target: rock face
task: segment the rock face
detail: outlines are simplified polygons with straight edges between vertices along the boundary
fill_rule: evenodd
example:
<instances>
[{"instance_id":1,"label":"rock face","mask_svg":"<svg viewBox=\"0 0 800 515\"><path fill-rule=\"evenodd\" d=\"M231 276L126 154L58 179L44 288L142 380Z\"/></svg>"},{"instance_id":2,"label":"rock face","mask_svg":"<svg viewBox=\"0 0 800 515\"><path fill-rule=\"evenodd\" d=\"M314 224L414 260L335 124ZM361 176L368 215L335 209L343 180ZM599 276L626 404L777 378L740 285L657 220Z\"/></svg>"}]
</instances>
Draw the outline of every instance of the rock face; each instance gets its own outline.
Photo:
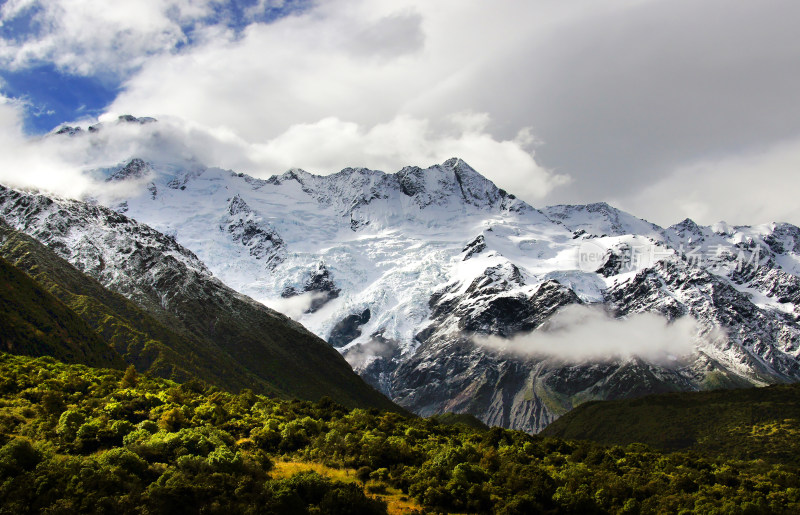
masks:
<instances>
[{"instance_id":1,"label":"rock face","mask_svg":"<svg viewBox=\"0 0 800 515\"><path fill-rule=\"evenodd\" d=\"M141 159L135 158L123 167L111 174L106 180L109 182L113 181L134 180L141 179L148 176L152 171L147 163Z\"/></svg>"},{"instance_id":2,"label":"rock face","mask_svg":"<svg viewBox=\"0 0 800 515\"><path fill-rule=\"evenodd\" d=\"M800 229L785 223L750 227L700 226L689 220L664 229L603 203L536 209L499 188L460 159L425 168L407 167L394 174L354 167L323 177L297 169L263 180L215 168L151 164L156 195L144 193L126 198L126 214L167 234L234 289L270 305L308 300L297 320L336 347L364 379L410 410L423 414L451 411L471 413L487 423L536 432L567 410L587 400L635 396L646 393L799 380L797 331L800 326ZM480 344L484 335L508 339L550 331L553 316L574 306L593 306L620 321L647 312L672 322L687 316L696 320L695 352L668 362L612 355L590 362L547 354L523 355ZM564 341L566 349L588 343Z\"/></svg>"},{"instance_id":3,"label":"rock face","mask_svg":"<svg viewBox=\"0 0 800 515\"><path fill-rule=\"evenodd\" d=\"M307 280L303 283L302 288L288 287L280 294L284 298L288 298L304 294L310 294L311 298L308 307L304 311L306 314L315 312L330 301L338 297L341 291L334 283L330 274L323 262L320 262L315 269L312 270ZM366 316L368 321L369 315Z\"/></svg>"},{"instance_id":4,"label":"rock face","mask_svg":"<svg viewBox=\"0 0 800 515\"><path fill-rule=\"evenodd\" d=\"M337 348L343 347L357 338L362 334L360 328L370 320L371 314L370 309L366 309L359 314L348 315L336 324L333 328L328 338L328 342L333 346Z\"/></svg>"},{"instance_id":5,"label":"rock face","mask_svg":"<svg viewBox=\"0 0 800 515\"><path fill-rule=\"evenodd\" d=\"M227 210L228 214L220 225L220 230L227 233L232 241L246 248L251 256L257 260L264 261L267 268L273 268L285 258L285 244L279 235L237 194L231 199Z\"/></svg>"}]
</instances>

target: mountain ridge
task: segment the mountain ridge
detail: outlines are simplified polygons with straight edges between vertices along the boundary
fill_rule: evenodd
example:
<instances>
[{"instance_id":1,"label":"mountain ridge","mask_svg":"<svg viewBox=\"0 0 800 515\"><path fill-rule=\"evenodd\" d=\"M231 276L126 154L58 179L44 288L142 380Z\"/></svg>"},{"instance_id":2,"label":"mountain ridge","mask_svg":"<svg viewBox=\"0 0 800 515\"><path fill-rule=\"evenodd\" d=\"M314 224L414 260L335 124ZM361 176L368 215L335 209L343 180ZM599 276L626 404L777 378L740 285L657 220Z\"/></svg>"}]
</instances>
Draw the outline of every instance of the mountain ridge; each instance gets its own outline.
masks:
<instances>
[{"instance_id":1,"label":"mountain ridge","mask_svg":"<svg viewBox=\"0 0 800 515\"><path fill-rule=\"evenodd\" d=\"M691 450L712 458L726 457L742 460L764 460L771 463L798 464L798 455L796 447L800 409L796 400L800 394L800 384L769 386L757 389L749 388L683 393L676 392L645 396L635 399L590 402L579 407L549 425L541 434L545 436L576 440L588 440L606 445L627 445L638 442L664 451L678 451Z\"/></svg>"}]
</instances>

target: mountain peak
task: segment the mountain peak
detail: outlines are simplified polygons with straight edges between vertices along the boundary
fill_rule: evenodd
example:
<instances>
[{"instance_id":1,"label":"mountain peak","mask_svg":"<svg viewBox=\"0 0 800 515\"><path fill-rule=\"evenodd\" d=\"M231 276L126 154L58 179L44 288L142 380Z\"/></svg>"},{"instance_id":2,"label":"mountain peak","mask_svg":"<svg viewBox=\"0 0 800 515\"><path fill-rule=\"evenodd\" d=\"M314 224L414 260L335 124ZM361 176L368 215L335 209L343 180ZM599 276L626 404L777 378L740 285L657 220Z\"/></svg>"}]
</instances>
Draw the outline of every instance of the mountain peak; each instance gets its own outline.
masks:
<instances>
[{"instance_id":1,"label":"mountain peak","mask_svg":"<svg viewBox=\"0 0 800 515\"><path fill-rule=\"evenodd\" d=\"M523 210L528 206L500 188L461 159L451 158L440 164L424 169L414 166L405 167L394 175L402 192L413 199L422 208L432 205L446 205L453 199L478 208L500 207L504 209Z\"/></svg>"},{"instance_id":2,"label":"mountain peak","mask_svg":"<svg viewBox=\"0 0 800 515\"><path fill-rule=\"evenodd\" d=\"M448 159L441 164L442 167L447 168L453 169L456 173L464 175L473 175L481 177L485 179L485 177L478 172L462 159L457 157L453 157Z\"/></svg>"},{"instance_id":3,"label":"mountain peak","mask_svg":"<svg viewBox=\"0 0 800 515\"><path fill-rule=\"evenodd\" d=\"M265 182L278 186L287 181L297 181L305 192L322 203L336 205L340 212L347 213L378 200L387 200L400 193L402 198L411 196L411 202L422 209L432 206L451 207L469 205L480 209L495 208L506 210L522 211L532 208L496 185L459 158L451 158L442 163L425 168L407 166L392 174L363 167L347 167L336 173L328 175L317 175L294 167L279 176L273 176Z\"/></svg>"},{"instance_id":4,"label":"mountain peak","mask_svg":"<svg viewBox=\"0 0 800 515\"><path fill-rule=\"evenodd\" d=\"M687 217L682 221L669 227L668 230L682 236L689 234L692 235L703 235L703 229L695 222L691 219Z\"/></svg>"},{"instance_id":5,"label":"mountain peak","mask_svg":"<svg viewBox=\"0 0 800 515\"><path fill-rule=\"evenodd\" d=\"M279 184L285 181L290 181L294 180L303 185L305 179L309 177L313 177L314 175L300 168L291 168L279 176L274 176L269 179L269 181Z\"/></svg>"},{"instance_id":6,"label":"mountain peak","mask_svg":"<svg viewBox=\"0 0 800 515\"><path fill-rule=\"evenodd\" d=\"M132 179L140 179L153 172L149 164L140 158L133 158L132 160L109 176L106 180L108 182Z\"/></svg>"},{"instance_id":7,"label":"mountain peak","mask_svg":"<svg viewBox=\"0 0 800 515\"><path fill-rule=\"evenodd\" d=\"M106 122L98 122L88 126L85 133L81 126L62 125L50 134L57 135L75 136L87 133L91 134L99 132L104 126ZM143 125L153 123L158 121L156 118L147 116L142 117L138 117L128 114L119 115L115 123L116 125L125 124L136 124Z\"/></svg>"},{"instance_id":8,"label":"mountain peak","mask_svg":"<svg viewBox=\"0 0 800 515\"><path fill-rule=\"evenodd\" d=\"M150 117L136 117L132 115L128 114L124 114L119 116L118 115L117 123L137 123L143 125L143 124L152 123L157 121L157 119Z\"/></svg>"},{"instance_id":9,"label":"mountain peak","mask_svg":"<svg viewBox=\"0 0 800 515\"><path fill-rule=\"evenodd\" d=\"M596 203L572 205L568 204L549 206L542 210L548 218L561 224L574 232L580 231L596 236L619 236L627 234L637 234L652 237L657 237L664 231L660 227L610 205L606 202L596 202Z\"/></svg>"}]
</instances>

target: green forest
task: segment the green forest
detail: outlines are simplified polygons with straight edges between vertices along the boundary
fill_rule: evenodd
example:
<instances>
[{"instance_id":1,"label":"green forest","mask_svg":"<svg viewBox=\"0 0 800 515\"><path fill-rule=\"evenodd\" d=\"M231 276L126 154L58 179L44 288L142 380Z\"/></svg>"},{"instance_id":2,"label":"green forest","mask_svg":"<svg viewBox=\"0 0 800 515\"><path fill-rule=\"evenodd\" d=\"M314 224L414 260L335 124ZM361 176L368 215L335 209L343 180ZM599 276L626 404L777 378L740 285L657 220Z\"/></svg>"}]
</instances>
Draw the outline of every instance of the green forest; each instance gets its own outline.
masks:
<instances>
[{"instance_id":1,"label":"green forest","mask_svg":"<svg viewBox=\"0 0 800 515\"><path fill-rule=\"evenodd\" d=\"M664 453L641 444L609 445L539 436L497 428L485 428L466 417L423 418L372 409L348 409L326 398L317 402L275 399L245 390L235 395L193 380L182 384L138 374L131 366L126 371L60 363L52 358L0 354L0 496L2 513L365 513L648 513L800 513L800 479L796 464L704 454L695 450Z\"/></svg>"}]
</instances>

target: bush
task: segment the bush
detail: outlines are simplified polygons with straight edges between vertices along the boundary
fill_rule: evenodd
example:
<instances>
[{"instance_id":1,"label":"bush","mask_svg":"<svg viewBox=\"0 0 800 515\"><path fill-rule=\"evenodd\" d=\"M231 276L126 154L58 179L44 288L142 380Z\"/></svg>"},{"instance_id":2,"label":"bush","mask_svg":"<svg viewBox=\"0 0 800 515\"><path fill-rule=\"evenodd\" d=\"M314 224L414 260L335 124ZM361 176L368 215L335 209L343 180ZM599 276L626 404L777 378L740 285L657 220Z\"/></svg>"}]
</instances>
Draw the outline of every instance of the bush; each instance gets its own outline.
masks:
<instances>
[{"instance_id":1,"label":"bush","mask_svg":"<svg viewBox=\"0 0 800 515\"><path fill-rule=\"evenodd\" d=\"M366 488L367 492L374 494L386 494L388 490L388 486L385 482L379 481L367 483Z\"/></svg>"},{"instance_id":2,"label":"bush","mask_svg":"<svg viewBox=\"0 0 800 515\"><path fill-rule=\"evenodd\" d=\"M4 445L0 450L0 474L5 477L15 475L27 471L33 470L42 459L41 455L32 445L28 440L21 438L15 438Z\"/></svg>"},{"instance_id":3,"label":"bush","mask_svg":"<svg viewBox=\"0 0 800 515\"><path fill-rule=\"evenodd\" d=\"M73 442L77 434L78 428L82 425L85 420L84 416L79 411L73 410L67 410L62 413L57 424L56 431L66 442Z\"/></svg>"},{"instance_id":4,"label":"bush","mask_svg":"<svg viewBox=\"0 0 800 515\"><path fill-rule=\"evenodd\" d=\"M365 483L369 480L372 472L371 468L367 466L361 466L356 472L356 477L360 482Z\"/></svg>"}]
</instances>

